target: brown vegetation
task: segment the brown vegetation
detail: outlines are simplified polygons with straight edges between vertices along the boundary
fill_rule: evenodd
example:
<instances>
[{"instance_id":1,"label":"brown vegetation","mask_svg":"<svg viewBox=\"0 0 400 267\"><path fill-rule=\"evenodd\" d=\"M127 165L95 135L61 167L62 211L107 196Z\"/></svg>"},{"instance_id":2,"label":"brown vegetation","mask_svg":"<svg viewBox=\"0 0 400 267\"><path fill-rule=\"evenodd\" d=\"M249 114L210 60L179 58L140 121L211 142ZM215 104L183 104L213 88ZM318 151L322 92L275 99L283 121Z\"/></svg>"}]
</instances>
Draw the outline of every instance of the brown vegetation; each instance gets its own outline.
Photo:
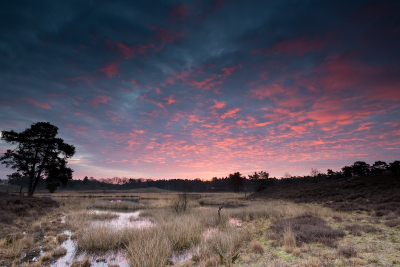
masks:
<instances>
[{"instance_id":1,"label":"brown vegetation","mask_svg":"<svg viewBox=\"0 0 400 267\"><path fill-rule=\"evenodd\" d=\"M0 237L4 237L8 234L15 233L19 229L23 228L24 226L20 219L23 218L23 221L28 224L31 223L53 209L59 207L59 204L55 201L49 198L27 197L5 193L0 192Z\"/></svg>"},{"instance_id":2,"label":"brown vegetation","mask_svg":"<svg viewBox=\"0 0 400 267\"><path fill-rule=\"evenodd\" d=\"M277 199L284 199L296 202L311 202L320 203L336 210L345 211L362 210L360 211L376 210L378 216L386 215L393 212L400 215L400 174L393 174L375 175L358 177L346 178L338 180L315 182L290 184L271 186L260 192L253 194L250 198Z\"/></svg>"},{"instance_id":3,"label":"brown vegetation","mask_svg":"<svg viewBox=\"0 0 400 267\"><path fill-rule=\"evenodd\" d=\"M270 228L279 236L283 239L284 245L290 247L299 246L303 243L308 243L317 242L332 247L337 247L337 239L344 236L346 234L341 230L336 230L326 225L325 221L323 219L310 215L303 215L293 218L281 219L275 220L272 224Z\"/></svg>"}]
</instances>

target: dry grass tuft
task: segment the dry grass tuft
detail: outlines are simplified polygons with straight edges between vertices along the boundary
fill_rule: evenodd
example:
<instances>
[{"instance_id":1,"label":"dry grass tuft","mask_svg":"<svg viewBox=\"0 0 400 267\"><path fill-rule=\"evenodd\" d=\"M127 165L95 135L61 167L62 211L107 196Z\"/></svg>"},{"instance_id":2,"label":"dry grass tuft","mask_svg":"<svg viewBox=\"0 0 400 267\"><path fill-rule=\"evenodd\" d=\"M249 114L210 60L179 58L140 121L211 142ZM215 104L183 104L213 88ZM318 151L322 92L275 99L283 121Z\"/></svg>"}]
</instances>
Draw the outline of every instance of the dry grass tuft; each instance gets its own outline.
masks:
<instances>
[{"instance_id":1,"label":"dry grass tuft","mask_svg":"<svg viewBox=\"0 0 400 267\"><path fill-rule=\"evenodd\" d=\"M87 258L84 259L80 261L76 261L72 263L71 267L90 267L91 265L90 260Z\"/></svg>"},{"instance_id":2,"label":"dry grass tuft","mask_svg":"<svg viewBox=\"0 0 400 267\"><path fill-rule=\"evenodd\" d=\"M311 257L307 259L308 260L304 262L301 266L308 267L318 267L322 266L322 264L320 260L318 258L314 257Z\"/></svg>"},{"instance_id":3,"label":"dry grass tuft","mask_svg":"<svg viewBox=\"0 0 400 267\"><path fill-rule=\"evenodd\" d=\"M46 253L41 256L40 257L38 260L40 262L47 262L53 259L52 253L48 253L50 252Z\"/></svg>"},{"instance_id":4,"label":"dry grass tuft","mask_svg":"<svg viewBox=\"0 0 400 267\"><path fill-rule=\"evenodd\" d=\"M8 239L7 237L0 240L0 254L5 258L10 258L12 259L19 258L23 252L32 247L34 242L32 236L26 236L18 240L16 236L12 237L14 238Z\"/></svg>"},{"instance_id":5,"label":"dry grass tuft","mask_svg":"<svg viewBox=\"0 0 400 267\"><path fill-rule=\"evenodd\" d=\"M56 236L56 239L59 244L61 244L67 240L68 240L68 235L63 233L64 234L60 234Z\"/></svg>"},{"instance_id":6,"label":"dry grass tuft","mask_svg":"<svg viewBox=\"0 0 400 267\"><path fill-rule=\"evenodd\" d=\"M264 253L264 249L262 245L259 241L254 241L256 240L252 241L250 245L251 247L251 251L254 253L258 254L262 254Z\"/></svg>"},{"instance_id":7,"label":"dry grass tuft","mask_svg":"<svg viewBox=\"0 0 400 267\"><path fill-rule=\"evenodd\" d=\"M67 249L63 247L59 246L61 247L57 247L52 253L52 256L55 257L59 257L63 256L67 254Z\"/></svg>"},{"instance_id":8,"label":"dry grass tuft","mask_svg":"<svg viewBox=\"0 0 400 267\"><path fill-rule=\"evenodd\" d=\"M43 241L43 245L42 247L43 251L50 251L54 250L57 246L57 243L54 236L50 236L46 237Z\"/></svg>"},{"instance_id":9,"label":"dry grass tuft","mask_svg":"<svg viewBox=\"0 0 400 267\"><path fill-rule=\"evenodd\" d=\"M96 226L88 229L81 230L77 235L77 248L80 250L90 252L104 252L108 251L117 250L125 247L128 243L130 238L129 231L125 229L121 230L115 229L105 226Z\"/></svg>"},{"instance_id":10,"label":"dry grass tuft","mask_svg":"<svg viewBox=\"0 0 400 267\"><path fill-rule=\"evenodd\" d=\"M287 252L293 252L293 251L296 247L296 240L295 235L291 228L289 227L288 227L284 230L283 235L283 240L284 250Z\"/></svg>"},{"instance_id":11,"label":"dry grass tuft","mask_svg":"<svg viewBox=\"0 0 400 267\"><path fill-rule=\"evenodd\" d=\"M128 256L130 261L130 264L134 266L146 266L150 267L167 266L169 263L169 257L172 252L172 246L165 232L161 231L158 227L157 229L146 229L142 231L138 231L134 238L132 239L127 247Z\"/></svg>"}]
</instances>

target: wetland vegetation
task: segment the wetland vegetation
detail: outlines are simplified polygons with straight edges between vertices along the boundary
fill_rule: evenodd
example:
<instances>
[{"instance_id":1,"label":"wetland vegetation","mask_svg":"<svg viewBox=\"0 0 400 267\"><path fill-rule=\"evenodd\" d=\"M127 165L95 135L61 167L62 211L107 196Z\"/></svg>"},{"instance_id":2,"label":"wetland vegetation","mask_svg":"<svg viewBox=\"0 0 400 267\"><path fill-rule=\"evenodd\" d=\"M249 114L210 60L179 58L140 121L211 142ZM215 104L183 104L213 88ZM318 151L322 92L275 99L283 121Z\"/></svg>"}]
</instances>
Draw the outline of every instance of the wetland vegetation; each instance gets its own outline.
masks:
<instances>
[{"instance_id":1,"label":"wetland vegetation","mask_svg":"<svg viewBox=\"0 0 400 267\"><path fill-rule=\"evenodd\" d=\"M395 210L380 216L376 211L340 211L314 203L295 203L288 201L247 198L241 193L206 193L186 195L186 209L178 212L174 207L183 199L181 194L171 192L151 193L136 192L132 190L121 193L90 193L62 192L49 195L42 193L33 198L23 198L19 196L2 195L2 207L7 206L7 221L10 226L4 228L0 242L1 266L271 266L388 266L400 264L399 215ZM31 212L22 213L23 207L30 207ZM218 209L223 206L219 217Z\"/></svg>"}]
</instances>

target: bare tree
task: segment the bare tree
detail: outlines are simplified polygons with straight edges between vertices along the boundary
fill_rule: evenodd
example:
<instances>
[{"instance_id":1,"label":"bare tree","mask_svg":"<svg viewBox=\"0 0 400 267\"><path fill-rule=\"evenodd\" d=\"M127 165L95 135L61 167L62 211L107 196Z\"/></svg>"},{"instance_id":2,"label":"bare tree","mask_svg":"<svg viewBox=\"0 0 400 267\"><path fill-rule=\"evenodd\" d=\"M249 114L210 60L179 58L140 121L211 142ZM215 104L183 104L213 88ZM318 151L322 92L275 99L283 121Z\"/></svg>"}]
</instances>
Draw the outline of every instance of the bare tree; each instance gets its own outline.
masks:
<instances>
[{"instance_id":1,"label":"bare tree","mask_svg":"<svg viewBox=\"0 0 400 267\"><path fill-rule=\"evenodd\" d=\"M318 169L314 168L311 168L310 176L313 177L317 177L320 172L319 173Z\"/></svg>"}]
</instances>

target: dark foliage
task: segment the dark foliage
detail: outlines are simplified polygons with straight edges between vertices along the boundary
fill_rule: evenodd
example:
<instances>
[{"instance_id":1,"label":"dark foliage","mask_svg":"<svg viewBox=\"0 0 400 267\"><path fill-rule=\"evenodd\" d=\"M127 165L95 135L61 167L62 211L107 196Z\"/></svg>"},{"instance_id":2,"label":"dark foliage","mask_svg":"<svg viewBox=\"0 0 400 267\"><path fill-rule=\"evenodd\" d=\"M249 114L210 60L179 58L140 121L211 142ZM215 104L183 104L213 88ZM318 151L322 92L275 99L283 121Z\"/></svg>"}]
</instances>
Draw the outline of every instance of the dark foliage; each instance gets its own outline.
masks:
<instances>
[{"instance_id":1,"label":"dark foliage","mask_svg":"<svg viewBox=\"0 0 400 267\"><path fill-rule=\"evenodd\" d=\"M274 184L275 180L276 179L270 179L269 177L269 173L262 171L258 173L256 172L252 175L250 175L248 176L251 181L252 181L254 185L253 186L255 192L258 192L263 190Z\"/></svg>"},{"instance_id":2,"label":"dark foliage","mask_svg":"<svg viewBox=\"0 0 400 267\"><path fill-rule=\"evenodd\" d=\"M59 187L66 184L72 177L72 169L66 167L67 159L72 157L75 153L75 147L66 143L61 139L56 137L59 128L47 122L38 122L20 133L13 131L2 131L2 135L1 139L11 145L16 145L16 149L8 149L4 155L0 157L0 162L16 171L11 176L18 178L27 177L28 196L32 196L41 178L44 178L46 182L46 187L52 193Z\"/></svg>"},{"instance_id":3,"label":"dark foliage","mask_svg":"<svg viewBox=\"0 0 400 267\"><path fill-rule=\"evenodd\" d=\"M235 174L230 174L229 177L229 181L230 185L233 190L233 191L238 192L244 188L244 180L245 178L238 172L233 173Z\"/></svg>"},{"instance_id":4,"label":"dark foliage","mask_svg":"<svg viewBox=\"0 0 400 267\"><path fill-rule=\"evenodd\" d=\"M337 239L344 236L346 234L341 230L336 230L326 225L325 221L321 218L310 215L303 215L293 218L283 219L279 219L273 222L270 228L272 230L279 236L282 237L284 232L287 228L291 228L295 236L296 240L296 245L300 246L303 243L315 243L313 242L321 243L328 246L333 247L337 247Z\"/></svg>"}]
</instances>

